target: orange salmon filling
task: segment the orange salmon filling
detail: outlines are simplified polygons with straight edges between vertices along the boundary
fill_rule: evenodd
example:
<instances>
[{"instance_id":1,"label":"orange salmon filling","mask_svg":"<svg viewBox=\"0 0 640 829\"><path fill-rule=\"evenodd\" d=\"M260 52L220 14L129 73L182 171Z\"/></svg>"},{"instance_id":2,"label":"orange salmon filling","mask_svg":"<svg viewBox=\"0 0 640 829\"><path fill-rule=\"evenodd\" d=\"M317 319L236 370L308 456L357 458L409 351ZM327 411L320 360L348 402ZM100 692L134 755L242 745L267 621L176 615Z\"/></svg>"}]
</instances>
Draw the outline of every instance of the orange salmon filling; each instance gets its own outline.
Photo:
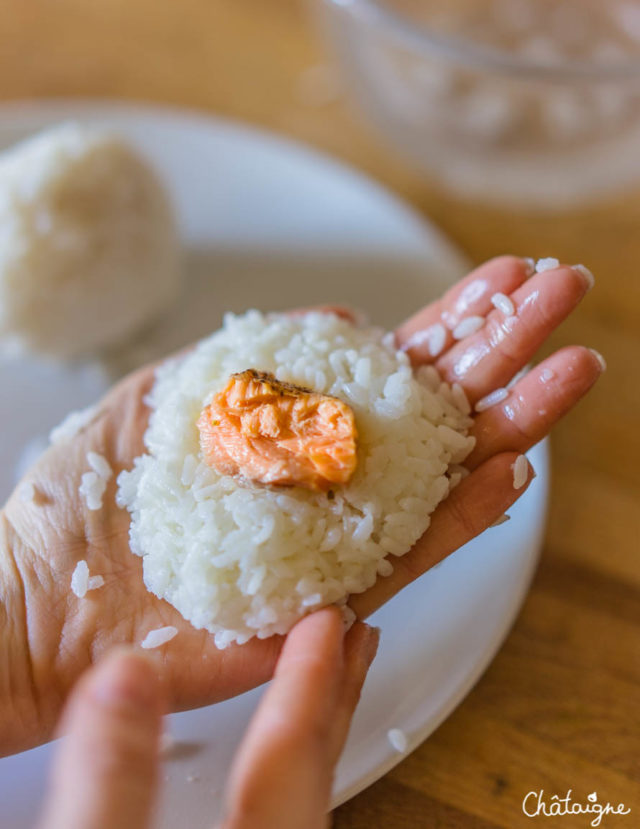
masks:
<instances>
[{"instance_id":1,"label":"orange salmon filling","mask_svg":"<svg viewBox=\"0 0 640 829\"><path fill-rule=\"evenodd\" d=\"M206 462L221 474L238 475L255 482L286 486L300 486L311 490L326 491L336 484L346 484L354 473L357 462L356 446L357 434L353 411L347 404L337 398L277 380L272 374L249 369L231 376L227 385L203 410L197 423L200 434L200 446Z\"/></svg>"}]
</instances>

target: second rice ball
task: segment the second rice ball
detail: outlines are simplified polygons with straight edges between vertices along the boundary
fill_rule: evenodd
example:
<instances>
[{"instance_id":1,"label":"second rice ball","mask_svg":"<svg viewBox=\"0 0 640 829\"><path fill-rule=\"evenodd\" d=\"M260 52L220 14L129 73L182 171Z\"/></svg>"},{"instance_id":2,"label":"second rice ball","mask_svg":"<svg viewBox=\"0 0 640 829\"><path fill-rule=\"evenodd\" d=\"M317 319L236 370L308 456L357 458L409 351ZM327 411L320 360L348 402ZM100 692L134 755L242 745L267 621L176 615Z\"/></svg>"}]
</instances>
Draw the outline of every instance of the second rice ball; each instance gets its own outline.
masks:
<instances>
[{"instance_id":1,"label":"second rice ball","mask_svg":"<svg viewBox=\"0 0 640 829\"><path fill-rule=\"evenodd\" d=\"M121 341L166 309L178 294L181 281L180 257L175 220L167 193L153 170L123 138L101 129L70 123L48 130L13 147L0 156L0 337L4 350L41 353L61 359L96 353Z\"/></svg>"}]
</instances>

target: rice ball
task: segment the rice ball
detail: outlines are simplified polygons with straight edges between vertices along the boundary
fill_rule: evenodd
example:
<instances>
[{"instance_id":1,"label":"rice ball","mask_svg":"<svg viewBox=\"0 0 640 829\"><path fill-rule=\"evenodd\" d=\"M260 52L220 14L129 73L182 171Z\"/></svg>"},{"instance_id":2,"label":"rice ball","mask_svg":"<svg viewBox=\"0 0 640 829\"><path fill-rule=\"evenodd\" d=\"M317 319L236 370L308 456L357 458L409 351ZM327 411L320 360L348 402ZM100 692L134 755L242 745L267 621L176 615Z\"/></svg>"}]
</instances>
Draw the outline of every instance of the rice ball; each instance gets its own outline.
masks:
<instances>
[{"instance_id":1,"label":"rice ball","mask_svg":"<svg viewBox=\"0 0 640 829\"><path fill-rule=\"evenodd\" d=\"M105 130L70 122L31 137L0 155L0 338L5 351L34 352L64 359L95 352L117 343L164 310L178 294L181 276L176 225L167 193L152 169L124 139Z\"/></svg>"}]
</instances>

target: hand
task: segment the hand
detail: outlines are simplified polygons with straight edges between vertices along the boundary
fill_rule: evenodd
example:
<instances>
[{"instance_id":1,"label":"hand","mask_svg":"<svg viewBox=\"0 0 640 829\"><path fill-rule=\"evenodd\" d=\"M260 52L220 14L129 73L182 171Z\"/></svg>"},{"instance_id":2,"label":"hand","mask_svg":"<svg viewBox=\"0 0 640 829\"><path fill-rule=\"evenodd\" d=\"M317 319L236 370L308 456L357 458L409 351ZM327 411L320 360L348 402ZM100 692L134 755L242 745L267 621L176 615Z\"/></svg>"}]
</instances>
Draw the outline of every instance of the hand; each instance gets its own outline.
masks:
<instances>
[{"instance_id":1,"label":"hand","mask_svg":"<svg viewBox=\"0 0 640 829\"><path fill-rule=\"evenodd\" d=\"M128 550L129 514L115 507L115 478L110 481L101 511L88 512L78 492L79 477L85 469L88 449L105 455L116 472L129 467L142 450L148 411L142 400L154 381L149 366L125 378L102 401L93 422L70 442L52 447L26 476L38 492L36 504L24 504L14 494L3 512L4 547L13 556L5 561L5 585L21 573L21 589L12 597L14 621L6 651L15 654L10 712L0 727L0 752L25 748L49 737L69 688L89 665L114 644L141 641L149 630L168 624L177 626L180 635L155 654L169 694L169 708L178 710L218 701L260 684L271 676L283 638L273 637L217 651L208 632L192 628L173 607L146 591L142 578L142 561ZM591 285L581 270L565 266L528 278L528 264L514 257L500 257L480 267L441 298L399 327L397 344L405 346L414 364L433 363L446 380L461 383L472 404L496 387L504 386L528 361L557 325L576 307ZM514 490L512 466L516 457L537 442L585 394L604 369L600 357L585 347L572 346L555 353L517 382L506 401L475 416L476 447L466 463L471 472L433 514L430 529L406 556L394 560L395 572L349 602L361 619L443 558L492 524L527 488ZM444 319L450 330L461 318L476 314L488 316L484 329L462 341L453 341L450 334L441 353L433 357L426 345L410 347L412 335ZM77 560L87 558L91 573L105 576L105 586L78 601L68 588ZM489 301L496 291L512 296L518 317L507 319ZM542 371L551 372L549 382L541 382Z\"/></svg>"},{"instance_id":2,"label":"hand","mask_svg":"<svg viewBox=\"0 0 640 829\"><path fill-rule=\"evenodd\" d=\"M358 622L344 638L341 616L334 607L318 611L297 624L288 636L276 667L275 678L264 695L233 764L225 798L224 829L325 829L334 768L343 746L363 682L378 645L378 631ZM51 787L38 829L142 829L150 823L158 775L158 745L162 707L161 687L152 660L122 648L112 653L83 677L73 691L62 722L67 735L55 753Z\"/></svg>"}]
</instances>

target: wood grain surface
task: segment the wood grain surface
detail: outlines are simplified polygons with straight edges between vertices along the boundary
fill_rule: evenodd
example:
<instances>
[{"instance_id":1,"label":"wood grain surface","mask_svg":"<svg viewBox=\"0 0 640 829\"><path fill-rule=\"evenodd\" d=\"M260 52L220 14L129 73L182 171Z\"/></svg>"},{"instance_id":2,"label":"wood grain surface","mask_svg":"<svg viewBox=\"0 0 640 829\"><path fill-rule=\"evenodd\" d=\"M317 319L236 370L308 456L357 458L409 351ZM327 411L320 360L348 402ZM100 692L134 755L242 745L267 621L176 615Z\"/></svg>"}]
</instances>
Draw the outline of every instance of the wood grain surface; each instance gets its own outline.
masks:
<instances>
[{"instance_id":1,"label":"wood grain surface","mask_svg":"<svg viewBox=\"0 0 640 829\"><path fill-rule=\"evenodd\" d=\"M586 816L529 819L522 812L522 798L531 790L564 795L570 788L582 802L594 790L602 801L623 802L632 808L630 816L604 816L602 827L640 827L640 396L640 191L599 207L560 216L495 210L479 205L461 205L417 177L374 138L341 94L332 96L319 83L326 61L301 1L290 0L3 0L0 12L0 99L64 96L103 96L171 103L227 115L292 135L333 153L372 174L438 222L476 262L503 251L588 264L598 283L577 313L554 336L549 348L580 341L603 352L610 367L597 388L553 435L553 487L544 553L533 587L510 637L476 688L436 733L385 777L335 812L334 825L340 829L423 827L571 829L590 825Z\"/></svg>"}]
</instances>

